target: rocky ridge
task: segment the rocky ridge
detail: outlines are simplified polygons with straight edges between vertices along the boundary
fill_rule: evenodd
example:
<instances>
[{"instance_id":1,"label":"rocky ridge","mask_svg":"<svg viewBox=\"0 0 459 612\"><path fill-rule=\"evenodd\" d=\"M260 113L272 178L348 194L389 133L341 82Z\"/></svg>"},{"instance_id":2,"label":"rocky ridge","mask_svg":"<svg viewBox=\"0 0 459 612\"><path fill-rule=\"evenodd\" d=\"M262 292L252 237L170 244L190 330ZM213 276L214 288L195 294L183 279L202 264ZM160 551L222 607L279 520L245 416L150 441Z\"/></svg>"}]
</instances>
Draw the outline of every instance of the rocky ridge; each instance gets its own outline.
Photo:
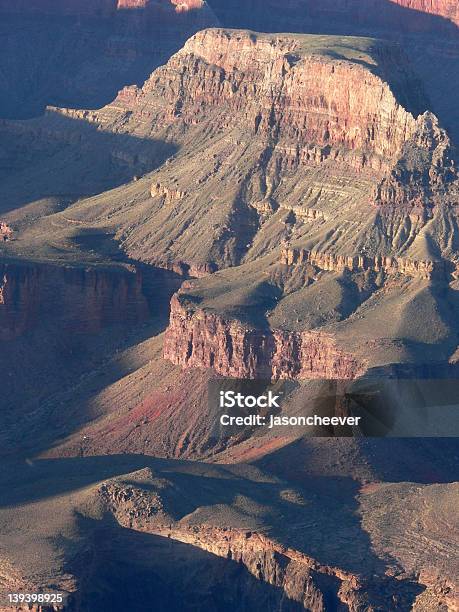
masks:
<instances>
[{"instance_id":1,"label":"rocky ridge","mask_svg":"<svg viewBox=\"0 0 459 612\"><path fill-rule=\"evenodd\" d=\"M419 261L401 258L385 257L381 256L372 258L361 256L342 256L298 249L285 248L281 254L281 263L288 266L305 264L310 263L325 271L343 272L344 270L355 271L362 271L383 272L387 274L400 274L415 278L426 279L424 280L441 279L446 280L448 268L445 261Z\"/></svg>"},{"instance_id":2,"label":"rocky ridge","mask_svg":"<svg viewBox=\"0 0 459 612\"><path fill-rule=\"evenodd\" d=\"M106 608L115 594L119 605L129 606L129 595L138 601L140 591L135 573L141 573L151 597L176 603L171 594L178 584L187 592L189 570L193 568L192 592L199 594L207 609L224 609L231 602L235 610L253 609L326 611L332 609L368 612L372 610L427 610L455 609L454 566L447 567L447 559L457 549L455 540L445 541L435 527L434 497L441 499L437 520L452 523L445 504L455 496L456 485L374 484L355 492L349 508L340 496L333 500L248 465L222 466L125 456L112 457L110 465L94 458L34 462L34 474L39 483L57 495L37 498L34 489L20 481L8 495L10 506L0 509L0 522L16 526L32 516L43 519L54 501L54 513L40 530L34 520L27 523L28 542L19 556L15 547L19 541L16 530L10 530L5 539L2 560L5 580L45 590L51 584L68 595L68 608L80 612ZM419 503L422 510L422 542L406 537L406 527L419 513ZM32 575L26 561L40 548L45 563L36 564ZM381 515L390 508L393 503L385 529L381 529ZM444 545L433 563L427 556L440 545ZM87 595L88 583L105 587ZM128 554L132 573L127 574L123 556ZM118 590L121 576L130 578L122 591ZM218 592L209 593L209 585L218 579ZM28 470L16 465L14 472L20 477ZM331 543L327 531L334 523L334 539ZM336 540L347 548L346 555L336 547ZM66 535L55 541L56 532ZM200 580L201 571L206 573L204 582ZM108 562L109 572L102 569ZM403 553L396 547L402 543ZM94 483L94 468L98 477Z\"/></svg>"},{"instance_id":3,"label":"rocky ridge","mask_svg":"<svg viewBox=\"0 0 459 612\"><path fill-rule=\"evenodd\" d=\"M100 120L110 122L110 113L132 113L137 132L157 122L172 124L178 120L184 125L195 125L203 120L205 115L224 105L229 112L238 114L254 134L270 134L283 141L285 165L311 161L323 161L327 156L348 159L358 167L370 166L377 170L385 167L384 162L397 157L406 141L414 135L417 129L416 119L398 103L389 85L372 72L371 62L381 61L380 69L384 70L384 64L392 65L403 61L397 48L374 48L374 59L365 58L365 48L361 50L363 65L353 61L352 56L334 62L332 52L329 57L321 39L275 37L216 29L203 31L192 37L164 68L158 69L141 89L130 88L123 90L111 106L95 116ZM225 120L220 115L220 130L232 127L231 116ZM412 96L414 106L422 103L416 88L407 96ZM304 143L305 148L293 143ZM357 96L357 83L361 94Z\"/></svg>"},{"instance_id":4,"label":"rocky ridge","mask_svg":"<svg viewBox=\"0 0 459 612\"><path fill-rule=\"evenodd\" d=\"M278 36L214 29L198 33L164 66L155 71L142 88L134 86L123 89L113 103L97 112L52 108L52 114L94 126L98 132L125 135L147 142L152 138L174 144L179 150L152 176L150 213L146 224L112 215L113 231L122 237L122 245L129 255L168 268L185 265L197 269L217 269L258 257L280 242L325 242L333 232L333 249L349 256L349 242L354 242L355 253L363 253L371 242L375 255L394 256L408 248L439 209L452 208L457 198L457 171L452 143L434 115L422 111L427 103L398 46L365 39L353 39L353 47L343 46L341 38L313 36ZM350 231L345 241L336 234L337 214ZM87 214L86 205L73 207L74 218L83 223ZM204 237L198 251L191 241L192 229ZM225 185L225 199L215 196ZM379 232L375 240L368 240L369 232ZM367 222L362 211L368 206Z\"/></svg>"}]
</instances>

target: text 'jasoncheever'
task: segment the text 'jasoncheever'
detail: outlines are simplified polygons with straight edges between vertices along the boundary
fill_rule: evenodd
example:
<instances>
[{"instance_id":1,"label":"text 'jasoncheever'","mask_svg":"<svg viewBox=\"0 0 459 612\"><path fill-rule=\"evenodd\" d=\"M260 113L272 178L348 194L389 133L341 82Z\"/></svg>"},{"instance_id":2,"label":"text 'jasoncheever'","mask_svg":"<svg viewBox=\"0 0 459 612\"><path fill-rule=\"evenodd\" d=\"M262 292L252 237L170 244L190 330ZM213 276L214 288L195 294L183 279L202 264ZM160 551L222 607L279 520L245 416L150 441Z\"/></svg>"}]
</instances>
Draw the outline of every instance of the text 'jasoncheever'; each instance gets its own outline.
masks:
<instances>
[{"instance_id":1,"label":"text 'jasoncheever'","mask_svg":"<svg viewBox=\"0 0 459 612\"><path fill-rule=\"evenodd\" d=\"M334 426L358 426L362 417L346 416L341 417L335 416L321 416L317 415L301 416L280 416L274 415L264 416L257 414L252 414L245 416L231 416L228 414L222 414L220 418L220 424L223 426L266 426L271 429L275 426L305 426L309 427ZM275 396L271 390L267 394L258 396L250 395L246 395L232 391L220 391L220 402L219 404L221 409L230 408L280 408L280 403L281 394Z\"/></svg>"}]
</instances>

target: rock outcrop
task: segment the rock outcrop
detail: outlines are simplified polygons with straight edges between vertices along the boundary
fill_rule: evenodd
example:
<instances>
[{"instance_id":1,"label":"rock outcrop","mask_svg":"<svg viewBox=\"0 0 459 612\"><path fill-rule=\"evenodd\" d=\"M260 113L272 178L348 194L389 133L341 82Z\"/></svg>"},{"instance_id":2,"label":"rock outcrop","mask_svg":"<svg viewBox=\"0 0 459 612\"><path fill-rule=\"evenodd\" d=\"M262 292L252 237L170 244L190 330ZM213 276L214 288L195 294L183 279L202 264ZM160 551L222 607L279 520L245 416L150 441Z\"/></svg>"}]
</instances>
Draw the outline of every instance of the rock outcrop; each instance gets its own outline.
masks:
<instances>
[{"instance_id":1,"label":"rock outcrop","mask_svg":"<svg viewBox=\"0 0 459 612\"><path fill-rule=\"evenodd\" d=\"M3 241L7 241L11 239L13 235L13 231L11 227L6 223L4 222L0 222L0 240Z\"/></svg>"},{"instance_id":2,"label":"rock outcrop","mask_svg":"<svg viewBox=\"0 0 459 612\"><path fill-rule=\"evenodd\" d=\"M281 263L288 266L309 263L325 271L341 272L347 270L354 272L363 271L383 272L388 275L395 274L400 274L415 278L427 280L440 279L446 280L447 266L444 261L419 261L398 257L370 257L361 255L355 256L343 256L292 248L287 248L282 250Z\"/></svg>"},{"instance_id":3,"label":"rock outcrop","mask_svg":"<svg viewBox=\"0 0 459 612\"><path fill-rule=\"evenodd\" d=\"M387 169L387 162L401 152L405 142L416 133L417 122L414 116L399 104L390 86L365 66L345 59L337 62L320 49L320 41L298 37L274 37L215 29L198 33L187 42L182 50L171 59L166 66L157 70L141 89L131 88L122 91L113 105L100 113L102 121L110 117L109 110L129 113L144 126L170 124L180 119L181 124L196 125L223 106L227 109L226 118L219 116L221 130L229 128L237 115L255 136L269 134L282 141L281 147L286 166L298 163L319 163L328 158L343 159L357 167L369 166L376 170ZM374 51L376 57L380 57L382 64L403 63L398 50L383 47Z\"/></svg>"},{"instance_id":4,"label":"rock outcrop","mask_svg":"<svg viewBox=\"0 0 459 612\"><path fill-rule=\"evenodd\" d=\"M178 189L168 187L160 183L154 183L151 188L151 196L163 198L165 204L169 205L179 201L187 195L185 191L182 191Z\"/></svg>"},{"instance_id":5,"label":"rock outcrop","mask_svg":"<svg viewBox=\"0 0 459 612\"><path fill-rule=\"evenodd\" d=\"M249 328L236 321L229 321L214 313L186 308L179 293L172 298L170 323L164 340L164 357L176 364L186 367L196 367L209 368L224 376L240 378L271 378L275 379L296 378L313 378L352 379L365 372L365 365L338 347L332 336L321 332L307 331L300 333L288 332L280 330L264 330Z\"/></svg>"},{"instance_id":6,"label":"rock outcrop","mask_svg":"<svg viewBox=\"0 0 459 612\"><path fill-rule=\"evenodd\" d=\"M431 113L425 113L419 118L416 131L404 144L400 158L388 176L383 179L377 188L375 200L377 205L384 207L395 207L400 210L421 212L426 211L429 215L429 209L436 205L444 205L448 202L457 203L458 192L457 187L454 202L448 192L452 184L459 185L459 176L452 146L449 138L445 131L439 126L437 118Z\"/></svg>"},{"instance_id":7,"label":"rock outcrop","mask_svg":"<svg viewBox=\"0 0 459 612\"><path fill-rule=\"evenodd\" d=\"M66 334L85 333L94 333L109 325L126 321L133 323L145 320L149 313L148 303L142 288L142 276L140 272L133 269L102 267L82 268L44 264L24 263L2 263L0 267L0 339L7 340L14 338L41 325L52 324L55 329L62 329Z\"/></svg>"}]
</instances>

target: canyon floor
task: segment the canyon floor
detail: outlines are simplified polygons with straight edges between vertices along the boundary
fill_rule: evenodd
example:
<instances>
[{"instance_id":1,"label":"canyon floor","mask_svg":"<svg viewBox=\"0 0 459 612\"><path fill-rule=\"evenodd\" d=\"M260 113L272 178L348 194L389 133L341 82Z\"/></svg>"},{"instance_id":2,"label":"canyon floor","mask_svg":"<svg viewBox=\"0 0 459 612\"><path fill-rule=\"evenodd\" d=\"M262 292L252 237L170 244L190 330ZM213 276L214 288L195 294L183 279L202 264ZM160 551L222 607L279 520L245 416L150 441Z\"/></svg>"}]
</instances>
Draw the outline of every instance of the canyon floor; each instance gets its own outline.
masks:
<instances>
[{"instance_id":1,"label":"canyon floor","mask_svg":"<svg viewBox=\"0 0 459 612\"><path fill-rule=\"evenodd\" d=\"M322 2L168 2L26 3L15 9L0 0L0 53L3 61L0 88L0 457L0 611L30 609L8 603L7 593L64 593L64 611L188 610L193 611L262 610L454 612L459 604L458 540L459 188L458 156L459 18L454 2ZM283 395L278 417L360 415L364 424L358 429L323 426L270 429L254 426L222 430L212 390L236 382Z\"/></svg>"}]
</instances>

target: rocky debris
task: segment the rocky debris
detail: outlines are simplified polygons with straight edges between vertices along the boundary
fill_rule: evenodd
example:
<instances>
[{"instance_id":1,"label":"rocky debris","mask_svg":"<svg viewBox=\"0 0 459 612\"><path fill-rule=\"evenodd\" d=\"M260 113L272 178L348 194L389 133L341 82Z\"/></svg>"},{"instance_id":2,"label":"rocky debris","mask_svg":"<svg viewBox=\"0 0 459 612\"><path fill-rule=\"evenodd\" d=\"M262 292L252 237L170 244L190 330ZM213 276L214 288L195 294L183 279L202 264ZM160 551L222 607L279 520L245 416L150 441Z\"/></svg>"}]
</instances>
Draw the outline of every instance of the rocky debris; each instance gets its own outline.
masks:
<instances>
[{"instance_id":1,"label":"rocky debris","mask_svg":"<svg viewBox=\"0 0 459 612\"><path fill-rule=\"evenodd\" d=\"M13 231L11 227L5 222L0 222L0 241L7 241L12 239L13 235Z\"/></svg>"},{"instance_id":2,"label":"rocky debris","mask_svg":"<svg viewBox=\"0 0 459 612\"><path fill-rule=\"evenodd\" d=\"M175 364L190 367L212 368L216 372L225 376L239 378L313 378L352 379L365 372L365 365L337 346L331 335L315 331L295 332L288 332L280 330L260 330L249 328L234 320L226 320L217 314L200 310L188 310L181 300L180 295L175 295L171 302L171 310L170 323L165 335L164 344L164 358Z\"/></svg>"},{"instance_id":3,"label":"rocky debris","mask_svg":"<svg viewBox=\"0 0 459 612\"><path fill-rule=\"evenodd\" d=\"M182 199L187 195L187 191L182 191L178 189L168 187L160 183L153 183L151 187L151 197L160 197L164 199L165 205L170 205Z\"/></svg>"},{"instance_id":4,"label":"rocky debris","mask_svg":"<svg viewBox=\"0 0 459 612\"><path fill-rule=\"evenodd\" d=\"M281 255L281 263L285 265L299 265L309 263L325 271L341 272L348 270L353 272L362 271L384 272L389 275L400 274L425 280L446 279L448 269L445 261L418 261L400 257L379 256L371 257L361 255L353 256L336 255L329 253L324 253L302 249L284 248Z\"/></svg>"},{"instance_id":5,"label":"rocky debris","mask_svg":"<svg viewBox=\"0 0 459 612\"><path fill-rule=\"evenodd\" d=\"M427 211L431 215L430 209L436 206L444 206L449 203L457 204L459 189L459 176L450 140L446 132L439 125L438 119L431 112L426 112L418 119L415 133L405 142L400 158L390 173L381 181L376 190L375 201L378 206L385 207L392 207L409 212L420 212ZM454 182L457 186L453 196L449 193Z\"/></svg>"}]
</instances>

